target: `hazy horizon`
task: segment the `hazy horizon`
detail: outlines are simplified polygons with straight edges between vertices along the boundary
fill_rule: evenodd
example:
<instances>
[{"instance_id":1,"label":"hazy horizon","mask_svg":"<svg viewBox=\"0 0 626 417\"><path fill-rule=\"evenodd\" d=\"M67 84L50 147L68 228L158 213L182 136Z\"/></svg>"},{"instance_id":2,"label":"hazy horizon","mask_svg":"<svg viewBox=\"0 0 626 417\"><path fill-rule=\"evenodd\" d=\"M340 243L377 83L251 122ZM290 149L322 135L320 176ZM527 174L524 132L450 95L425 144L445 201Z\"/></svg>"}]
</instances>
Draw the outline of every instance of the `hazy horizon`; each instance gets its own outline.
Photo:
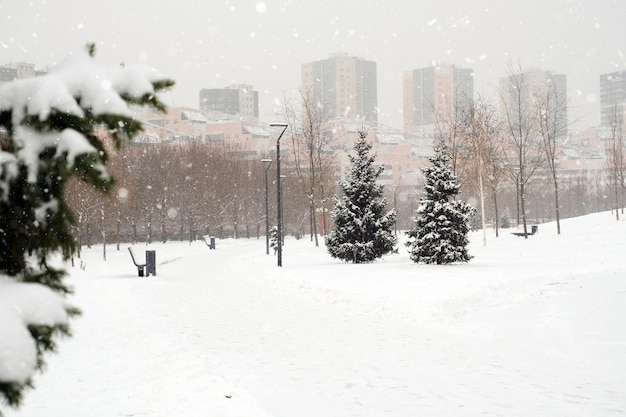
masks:
<instances>
[{"instance_id":1,"label":"hazy horizon","mask_svg":"<svg viewBox=\"0 0 626 417\"><path fill-rule=\"evenodd\" d=\"M620 44L626 37L626 6L617 0L531 0L513 4L496 0L471 1L447 0L435 3L421 1L397 0L392 2L372 1L225 1L212 5L196 0L150 2L146 0L97 2L93 1L34 0L29 2L0 0L0 65L23 61L34 63L39 68L51 67L72 51L89 42L97 43L97 61L104 65L145 62L176 81L176 87L164 97L169 105L197 107L199 90L203 88L222 88L233 83L250 83L259 91L261 120L272 120L273 106L282 99L283 92L299 89L302 63L329 58L331 53L343 52L377 62L379 122L400 128L402 124L402 76L405 71L444 63L473 69L475 73L475 92L491 97L499 78L505 76L508 64L553 71L567 76L567 87L571 97L570 119L580 119L574 128L585 128L599 124L599 74L625 70L626 64Z\"/></svg>"}]
</instances>

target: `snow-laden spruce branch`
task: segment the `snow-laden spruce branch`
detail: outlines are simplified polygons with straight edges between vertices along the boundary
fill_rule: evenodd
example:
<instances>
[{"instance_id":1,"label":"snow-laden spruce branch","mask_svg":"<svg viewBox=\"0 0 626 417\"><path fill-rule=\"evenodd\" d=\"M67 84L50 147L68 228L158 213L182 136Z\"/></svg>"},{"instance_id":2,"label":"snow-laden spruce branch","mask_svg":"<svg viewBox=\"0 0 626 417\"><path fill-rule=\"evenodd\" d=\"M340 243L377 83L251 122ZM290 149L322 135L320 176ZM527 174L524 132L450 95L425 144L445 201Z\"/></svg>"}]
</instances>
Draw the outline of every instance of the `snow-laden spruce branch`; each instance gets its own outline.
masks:
<instances>
[{"instance_id":1,"label":"snow-laden spruce branch","mask_svg":"<svg viewBox=\"0 0 626 417\"><path fill-rule=\"evenodd\" d=\"M33 387L32 377L44 366L43 353L55 350L57 337L70 334L69 319L80 311L67 304L62 296L72 291L63 282L65 272L63 265L76 251L77 245L71 233L76 221L64 198L65 184L73 175L100 191L108 191L114 183L106 169L109 141L116 147L139 132L142 127L139 121L133 119L131 105L148 106L161 110L166 110L156 94L173 85L173 81L161 76L153 69L142 65L105 69L94 62L94 45L89 46L72 54L47 75L14 81L0 86L0 403L18 408L25 389Z\"/></svg>"}]
</instances>

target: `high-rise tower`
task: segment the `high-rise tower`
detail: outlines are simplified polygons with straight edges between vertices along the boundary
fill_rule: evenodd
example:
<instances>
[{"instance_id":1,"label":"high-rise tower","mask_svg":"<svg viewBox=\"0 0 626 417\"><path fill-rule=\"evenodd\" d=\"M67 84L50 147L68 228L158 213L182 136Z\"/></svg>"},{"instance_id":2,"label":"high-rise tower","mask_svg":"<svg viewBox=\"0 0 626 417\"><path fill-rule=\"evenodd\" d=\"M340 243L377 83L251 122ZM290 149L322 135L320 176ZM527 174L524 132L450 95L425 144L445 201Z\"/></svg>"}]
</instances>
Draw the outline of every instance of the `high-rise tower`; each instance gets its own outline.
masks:
<instances>
[{"instance_id":1,"label":"high-rise tower","mask_svg":"<svg viewBox=\"0 0 626 417\"><path fill-rule=\"evenodd\" d=\"M525 71L500 78L500 116L506 118L506 114L517 115L528 120L534 119L532 112L538 111L537 100L549 99L549 106L557 112L551 117L556 117L558 137L565 138L567 134L568 117L567 106L568 108L566 78L565 74L558 74L554 72L535 69L530 69Z\"/></svg>"},{"instance_id":2,"label":"high-rise tower","mask_svg":"<svg viewBox=\"0 0 626 417\"><path fill-rule=\"evenodd\" d=\"M323 107L327 119L341 117L371 121L377 121L377 71L376 62L363 60L363 58L351 57L344 53L331 55L329 59L310 62L302 65L302 89L305 94L310 93Z\"/></svg>"},{"instance_id":3,"label":"high-rise tower","mask_svg":"<svg viewBox=\"0 0 626 417\"><path fill-rule=\"evenodd\" d=\"M601 126L609 127L618 120L614 120L621 117L622 121L625 119L626 105L626 71L620 71L600 75L600 86Z\"/></svg>"},{"instance_id":4,"label":"high-rise tower","mask_svg":"<svg viewBox=\"0 0 626 417\"><path fill-rule=\"evenodd\" d=\"M412 132L432 130L436 122L442 122L450 119L454 108L466 105L473 97L473 70L451 66L443 65L411 70L404 73L403 82L403 127L405 131Z\"/></svg>"}]
</instances>

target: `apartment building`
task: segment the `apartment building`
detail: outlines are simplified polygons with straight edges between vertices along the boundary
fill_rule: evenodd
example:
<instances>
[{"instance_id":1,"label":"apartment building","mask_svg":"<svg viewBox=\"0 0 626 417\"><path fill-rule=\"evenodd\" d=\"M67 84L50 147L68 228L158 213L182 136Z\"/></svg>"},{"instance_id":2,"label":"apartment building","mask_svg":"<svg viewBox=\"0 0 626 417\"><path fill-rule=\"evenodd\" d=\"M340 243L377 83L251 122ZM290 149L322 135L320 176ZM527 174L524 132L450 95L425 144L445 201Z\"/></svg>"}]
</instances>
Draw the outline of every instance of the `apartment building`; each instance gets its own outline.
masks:
<instances>
[{"instance_id":1,"label":"apartment building","mask_svg":"<svg viewBox=\"0 0 626 417\"><path fill-rule=\"evenodd\" d=\"M253 86L248 84L234 84L228 87L217 89L201 89L199 93L199 109L204 111L216 113L221 113L251 120L258 120L259 116L259 98L258 91L255 91Z\"/></svg>"},{"instance_id":2,"label":"apartment building","mask_svg":"<svg viewBox=\"0 0 626 417\"><path fill-rule=\"evenodd\" d=\"M256 159L268 154L275 144L275 139L271 135L271 130L265 125L255 122L238 118L226 119L216 116L214 112L185 107L169 107L165 113L149 109L136 109L135 118L144 122L144 130L135 138L135 142L140 143L169 144L191 141L198 141L226 147L231 151L235 151L245 158Z\"/></svg>"},{"instance_id":3,"label":"apartment building","mask_svg":"<svg viewBox=\"0 0 626 417\"><path fill-rule=\"evenodd\" d=\"M30 63L22 62L16 63L10 63L0 66L0 86L4 83L12 81L18 79L22 79L46 74L48 71L40 70L36 70L34 64Z\"/></svg>"},{"instance_id":4,"label":"apartment building","mask_svg":"<svg viewBox=\"0 0 626 417\"><path fill-rule=\"evenodd\" d=\"M330 120L336 117L350 119L355 119L371 121L377 121L377 69L376 62L357 57L352 57L345 53L331 55L328 59L309 62L302 65L302 75L301 84L303 92L312 94L316 102L321 103L324 109L325 119Z\"/></svg>"},{"instance_id":5,"label":"apartment building","mask_svg":"<svg viewBox=\"0 0 626 417\"><path fill-rule=\"evenodd\" d=\"M624 122L626 110L626 71L619 71L600 75L600 87L601 125L605 127L610 127L615 122L621 119L622 123Z\"/></svg>"},{"instance_id":6,"label":"apartment building","mask_svg":"<svg viewBox=\"0 0 626 417\"><path fill-rule=\"evenodd\" d=\"M461 68L453 65L440 65L406 71L403 76L403 129L407 132L415 133L433 131L436 123L450 120L455 110L466 105L473 99L474 91L474 75L472 69Z\"/></svg>"},{"instance_id":7,"label":"apartment building","mask_svg":"<svg viewBox=\"0 0 626 417\"><path fill-rule=\"evenodd\" d=\"M536 111L537 101L547 97L550 101L549 106L557 111L556 119L559 124L557 130L561 139L565 139L567 135L568 116L567 107L567 89L566 76L555 72L536 69L530 69L521 73L509 75L501 78L499 83L500 93L500 116L505 118L507 114L521 114L524 118Z\"/></svg>"}]
</instances>

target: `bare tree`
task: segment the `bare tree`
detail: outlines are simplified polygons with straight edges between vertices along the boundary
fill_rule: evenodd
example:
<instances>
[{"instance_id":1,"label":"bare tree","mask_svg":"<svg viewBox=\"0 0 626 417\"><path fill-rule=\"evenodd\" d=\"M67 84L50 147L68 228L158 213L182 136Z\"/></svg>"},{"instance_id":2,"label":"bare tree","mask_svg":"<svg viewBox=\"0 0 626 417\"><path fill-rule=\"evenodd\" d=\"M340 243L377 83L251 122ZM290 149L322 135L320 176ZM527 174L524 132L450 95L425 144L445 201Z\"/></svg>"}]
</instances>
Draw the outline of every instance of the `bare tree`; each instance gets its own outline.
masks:
<instances>
[{"instance_id":1,"label":"bare tree","mask_svg":"<svg viewBox=\"0 0 626 417\"><path fill-rule=\"evenodd\" d=\"M294 168L304 193L308 199L311 240L315 240L315 245L319 247L317 218L315 214L318 204L323 208L324 203L329 197L329 183L333 182L332 167L334 160L334 154L329 144L330 138L324 134L323 127L325 117L323 104L315 100L315 96L309 91L300 91L300 102L301 110L297 111L293 101L285 99L284 116L288 123L290 131L291 143L294 159Z\"/></svg>"},{"instance_id":2,"label":"bare tree","mask_svg":"<svg viewBox=\"0 0 626 417\"><path fill-rule=\"evenodd\" d=\"M499 122L497 112L491 107L486 118L488 124L492 128L488 131L490 139L485 142L485 162L484 166L485 172L485 179L490 192L494 210L495 232L497 237L499 237L500 220L499 205L498 197L502 190L502 186L505 181L506 171L506 166L503 160L503 156L505 145L505 139L502 133L502 128Z\"/></svg>"},{"instance_id":3,"label":"bare tree","mask_svg":"<svg viewBox=\"0 0 626 417\"><path fill-rule=\"evenodd\" d=\"M91 247L92 241L92 230L95 226L95 214L94 210L97 206L98 198L97 193L93 188L86 185L81 181L73 179L68 184L66 192L68 205L71 206L77 218L76 225L73 232L74 233L78 244L77 257L81 259L81 246L84 245Z\"/></svg>"},{"instance_id":4,"label":"bare tree","mask_svg":"<svg viewBox=\"0 0 626 417\"><path fill-rule=\"evenodd\" d=\"M533 105L530 82L526 73L519 66L515 68L510 64L506 85L500 87L499 92L501 103L501 117L508 140L504 155L506 156L509 177L518 184L524 237L528 238L528 233L526 213L526 190L529 183L542 162L544 154L542 143L538 138L536 113L533 109Z\"/></svg>"},{"instance_id":5,"label":"bare tree","mask_svg":"<svg viewBox=\"0 0 626 417\"><path fill-rule=\"evenodd\" d=\"M472 103L472 97L466 97L456 93L453 97L449 105L439 112L435 111L433 102L433 110L435 117L436 141L445 144L450 157L450 165L453 173L458 179L461 184L463 179L462 164L458 164L463 155L463 138L465 126L464 125L464 114L468 108Z\"/></svg>"},{"instance_id":6,"label":"bare tree","mask_svg":"<svg viewBox=\"0 0 626 417\"><path fill-rule=\"evenodd\" d=\"M106 203L106 209L109 214L107 217L107 223L106 227L111 230L115 230L116 250L119 251L121 243L121 234L124 206L128 196L128 191L125 187L123 182L126 177L124 170L125 166L125 159L127 155L127 151L131 146L127 146L119 150L111 153L111 157L109 163L110 171L114 178L118 179L112 192L108 197Z\"/></svg>"},{"instance_id":7,"label":"bare tree","mask_svg":"<svg viewBox=\"0 0 626 417\"><path fill-rule=\"evenodd\" d=\"M559 140L566 136L568 123L567 116L568 105L567 98L562 95L560 82L566 82L555 77L548 78L546 87L538 88L535 93L535 98L538 126L538 130L543 142L543 147L545 154L548 169L554 189L555 213L556 217L557 233L561 233L560 222L559 188L557 155L559 148Z\"/></svg>"},{"instance_id":8,"label":"bare tree","mask_svg":"<svg viewBox=\"0 0 626 417\"><path fill-rule=\"evenodd\" d=\"M317 224L315 213L316 191L317 178L319 174L317 170L318 166L316 159L321 133L321 126L323 122L323 112L321 104L315 100L314 95L309 91L305 92L301 91L301 98L302 112L299 125L300 133L304 143L305 159L307 163L308 175L305 174L299 155L294 154L296 162L296 168L299 178L302 180L308 176L308 190L306 193L309 200L309 216L311 223L312 234L314 237L315 245L319 247Z\"/></svg>"},{"instance_id":9,"label":"bare tree","mask_svg":"<svg viewBox=\"0 0 626 417\"><path fill-rule=\"evenodd\" d=\"M625 171L626 169L624 155L624 148L625 144L623 132L624 128L624 116L619 106L613 105L610 117L610 141L607 148L607 157L606 161L609 174L609 182L613 189L615 200L615 209L616 219L619 220L620 200L622 207L622 215L624 203Z\"/></svg>"},{"instance_id":10,"label":"bare tree","mask_svg":"<svg viewBox=\"0 0 626 417\"><path fill-rule=\"evenodd\" d=\"M500 160L499 156L502 149L500 138L501 138L497 113L494 107L479 95L477 99L463 109L460 119L460 134L461 142L459 160L457 164L466 175L466 179L473 185L479 195L483 236L483 244L486 245L485 189L489 187L492 192L497 220L497 200L496 193L501 175Z\"/></svg>"},{"instance_id":11,"label":"bare tree","mask_svg":"<svg viewBox=\"0 0 626 417\"><path fill-rule=\"evenodd\" d=\"M315 164L317 165L318 181L318 187L317 202L321 214L320 218L322 223L322 230L327 232L327 212L330 211L330 207L326 209L326 205L332 202L332 197L336 192L336 188L338 180L335 167L337 166L337 154L335 149L330 145L331 137L330 132L322 130L315 154Z\"/></svg>"}]
</instances>

